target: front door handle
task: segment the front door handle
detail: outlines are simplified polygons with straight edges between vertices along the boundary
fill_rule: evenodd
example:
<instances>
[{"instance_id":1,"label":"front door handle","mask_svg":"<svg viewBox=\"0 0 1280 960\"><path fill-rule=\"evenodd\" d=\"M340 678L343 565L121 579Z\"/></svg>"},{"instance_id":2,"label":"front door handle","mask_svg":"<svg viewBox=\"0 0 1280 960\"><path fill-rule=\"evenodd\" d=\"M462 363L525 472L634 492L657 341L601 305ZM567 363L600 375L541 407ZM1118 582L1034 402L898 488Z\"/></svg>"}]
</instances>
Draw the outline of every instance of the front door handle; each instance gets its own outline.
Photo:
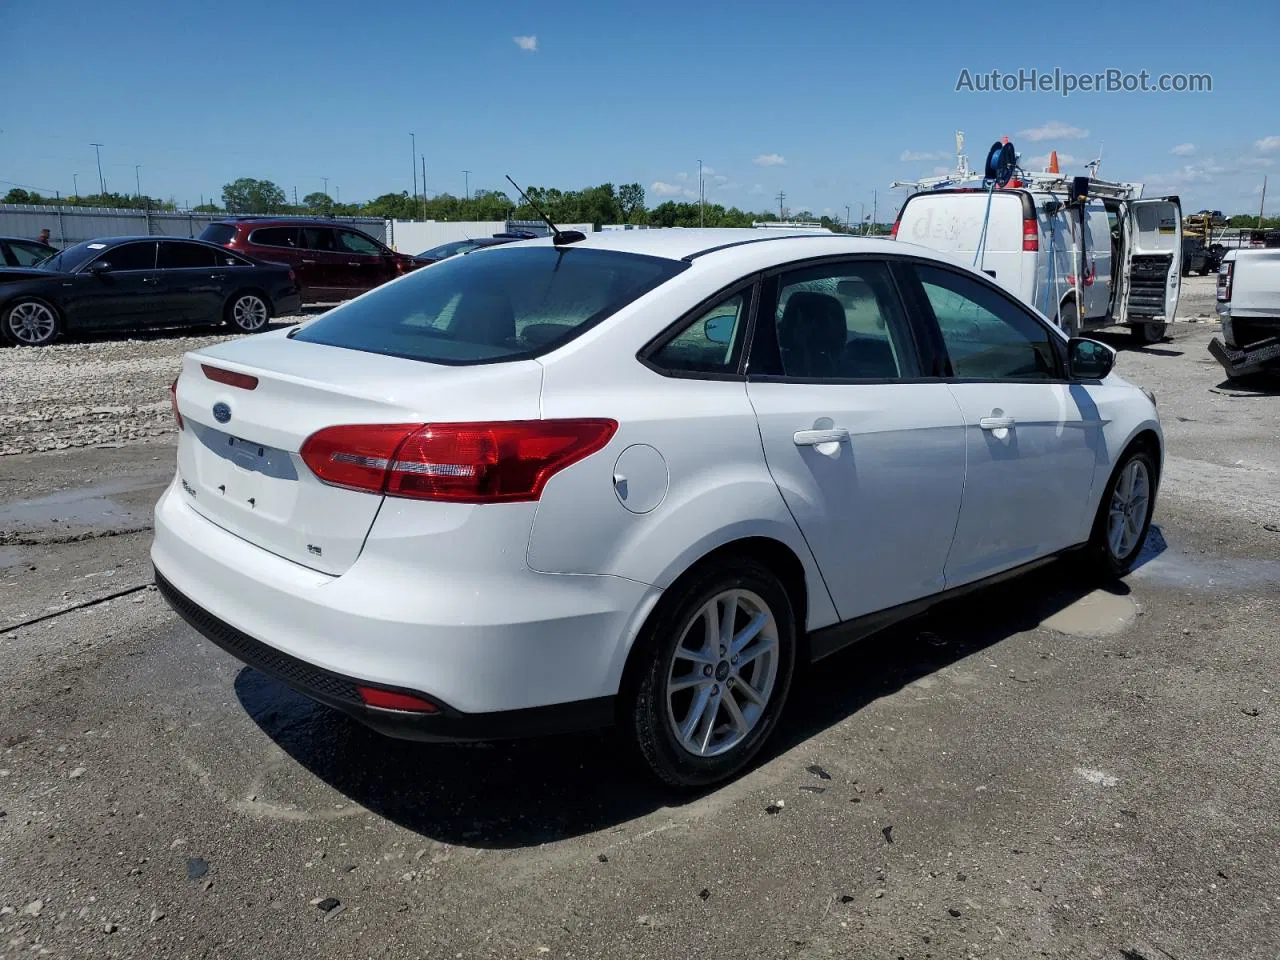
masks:
<instances>
[{"instance_id":1,"label":"front door handle","mask_svg":"<svg viewBox=\"0 0 1280 960\"><path fill-rule=\"evenodd\" d=\"M358 267L361 265L360 262L347 262L346 266L354 267Z\"/></svg>"},{"instance_id":2,"label":"front door handle","mask_svg":"<svg viewBox=\"0 0 1280 960\"><path fill-rule=\"evenodd\" d=\"M311 265L316 263L316 261L312 259L302 259L301 263Z\"/></svg>"},{"instance_id":3,"label":"front door handle","mask_svg":"<svg viewBox=\"0 0 1280 960\"><path fill-rule=\"evenodd\" d=\"M159 284L159 277L143 277L142 282L146 284Z\"/></svg>"},{"instance_id":4,"label":"front door handle","mask_svg":"<svg viewBox=\"0 0 1280 960\"><path fill-rule=\"evenodd\" d=\"M210 277L211 279L220 281L226 279L226 274L212 274Z\"/></svg>"},{"instance_id":5,"label":"front door handle","mask_svg":"<svg viewBox=\"0 0 1280 960\"><path fill-rule=\"evenodd\" d=\"M796 431L793 435L793 443L798 446L816 446L828 443L842 443L850 441L850 435L848 429L842 428L833 428L831 429L816 429Z\"/></svg>"},{"instance_id":6,"label":"front door handle","mask_svg":"<svg viewBox=\"0 0 1280 960\"><path fill-rule=\"evenodd\" d=\"M1015 418L1004 416L992 416L979 419L979 426L984 430L990 431L1000 429L1007 429L1015 426Z\"/></svg>"}]
</instances>

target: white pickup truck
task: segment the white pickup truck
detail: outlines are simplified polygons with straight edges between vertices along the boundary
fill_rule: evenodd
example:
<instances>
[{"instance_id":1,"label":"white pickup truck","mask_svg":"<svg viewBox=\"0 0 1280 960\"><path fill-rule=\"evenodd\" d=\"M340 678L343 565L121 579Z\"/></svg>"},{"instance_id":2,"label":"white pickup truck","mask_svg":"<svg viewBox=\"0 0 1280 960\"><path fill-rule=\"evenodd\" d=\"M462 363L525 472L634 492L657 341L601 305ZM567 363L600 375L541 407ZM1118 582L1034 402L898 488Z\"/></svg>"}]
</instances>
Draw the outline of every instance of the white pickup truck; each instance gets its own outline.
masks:
<instances>
[{"instance_id":1,"label":"white pickup truck","mask_svg":"<svg viewBox=\"0 0 1280 960\"><path fill-rule=\"evenodd\" d=\"M1222 365L1230 377L1242 377L1269 370L1280 371L1280 248L1231 250L1225 256L1218 272L1216 309L1222 321L1222 339L1213 338L1209 351Z\"/></svg>"}]
</instances>

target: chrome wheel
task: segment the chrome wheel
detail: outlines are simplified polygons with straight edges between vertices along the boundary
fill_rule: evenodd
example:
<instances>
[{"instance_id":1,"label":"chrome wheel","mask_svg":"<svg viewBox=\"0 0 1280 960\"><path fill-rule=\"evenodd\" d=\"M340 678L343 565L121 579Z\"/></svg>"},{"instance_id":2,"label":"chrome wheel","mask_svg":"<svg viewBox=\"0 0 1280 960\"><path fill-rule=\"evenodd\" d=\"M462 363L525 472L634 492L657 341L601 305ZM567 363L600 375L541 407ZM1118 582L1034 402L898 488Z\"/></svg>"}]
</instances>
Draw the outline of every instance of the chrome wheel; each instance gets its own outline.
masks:
<instances>
[{"instance_id":1,"label":"chrome wheel","mask_svg":"<svg viewBox=\"0 0 1280 960\"><path fill-rule=\"evenodd\" d=\"M1107 541L1109 551L1116 560L1125 561L1133 552L1142 536L1151 502L1151 490L1150 475L1146 465L1142 460L1135 458L1124 467L1115 485L1108 514Z\"/></svg>"},{"instance_id":2,"label":"chrome wheel","mask_svg":"<svg viewBox=\"0 0 1280 960\"><path fill-rule=\"evenodd\" d=\"M13 306L9 311L7 318L8 331L16 342L27 345L42 345L52 341L57 327L57 320L53 311L45 304L33 301L26 301Z\"/></svg>"},{"instance_id":3,"label":"chrome wheel","mask_svg":"<svg viewBox=\"0 0 1280 960\"><path fill-rule=\"evenodd\" d=\"M707 603L684 625L669 668L666 686L667 718L677 743L686 751L698 757L713 757L729 751L743 741L760 722L774 690L779 664L778 626L772 611L757 594L744 590L723 591Z\"/></svg>"},{"instance_id":4,"label":"chrome wheel","mask_svg":"<svg viewBox=\"0 0 1280 960\"><path fill-rule=\"evenodd\" d=\"M246 332L255 332L267 324L269 313L266 303L258 296L251 294L246 294L239 297L233 304L232 315L235 326Z\"/></svg>"}]
</instances>

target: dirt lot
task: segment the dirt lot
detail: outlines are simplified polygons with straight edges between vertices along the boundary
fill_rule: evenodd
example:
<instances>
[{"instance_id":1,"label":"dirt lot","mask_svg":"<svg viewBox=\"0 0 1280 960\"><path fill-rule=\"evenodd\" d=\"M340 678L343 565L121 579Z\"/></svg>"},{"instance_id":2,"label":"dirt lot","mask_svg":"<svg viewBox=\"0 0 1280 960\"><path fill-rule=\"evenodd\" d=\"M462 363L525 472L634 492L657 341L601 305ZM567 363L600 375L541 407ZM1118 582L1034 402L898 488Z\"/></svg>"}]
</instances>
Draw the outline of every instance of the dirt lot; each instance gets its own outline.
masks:
<instances>
[{"instance_id":1,"label":"dirt lot","mask_svg":"<svg viewBox=\"0 0 1280 960\"><path fill-rule=\"evenodd\" d=\"M1280 390L1225 385L1206 348L1213 324L1177 324L1170 340L1141 350L1123 347L1119 370L1157 391L1169 443L1157 531L1142 566L1123 585L1088 592L1059 566L901 627L829 661L797 689L772 753L736 783L690 798L657 789L623 760L609 734L466 748L386 742L251 671L201 640L147 586L148 509L172 473L166 391L176 357L192 340L0 352L5 388L0 448L100 443L0 458L0 957L335 958L503 957L1274 958L1280 953ZM120 405L123 412L41 418L38 428L13 397L48 396L51 410ZM101 444L84 424L123 424Z\"/></svg>"}]
</instances>

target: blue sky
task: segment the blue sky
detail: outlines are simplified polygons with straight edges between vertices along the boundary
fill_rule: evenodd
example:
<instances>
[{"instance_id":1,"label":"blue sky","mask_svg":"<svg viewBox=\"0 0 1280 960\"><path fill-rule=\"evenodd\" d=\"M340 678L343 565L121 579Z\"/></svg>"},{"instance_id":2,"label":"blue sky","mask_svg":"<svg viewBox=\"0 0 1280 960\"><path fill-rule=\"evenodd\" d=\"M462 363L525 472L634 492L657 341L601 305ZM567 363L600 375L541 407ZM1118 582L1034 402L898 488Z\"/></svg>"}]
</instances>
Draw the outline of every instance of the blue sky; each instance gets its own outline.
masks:
<instances>
[{"instance_id":1,"label":"blue sky","mask_svg":"<svg viewBox=\"0 0 1280 960\"><path fill-rule=\"evenodd\" d=\"M132 192L138 163L143 192L193 205L237 176L266 177L301 196L328 186L346 202L411 188L410 131L427 162L427 189L462 194L466 168L473 188L502 188L504 172L525 184L567 187L639 181L650 204L697 193L697 159L703 159L709 199L753 209L776 208L775 194L785 190L787 207L853 214L879 190L881 219L900 201L888 182L954 164L953 131L966 130L971 162L979 166L991 141L1010 135L1027 163L1055 147L1077 172L1104 144L1102 176L1146 181L1148 194L1177 192L1188 207L1256 212L1262 175L1272 173L1271 194L1280 208L1280 77L1275 70L1280 4L1272 2L1067 4L1091 26L1080 31L1028 4L968 5L998 14L959 13L956 3L754 2L375 3L153 0L40 3L1 0L0 54L10 89L0 100L0 193L15 183L69 194L76 173L81 193L97 190L92 141L100 141L107 189ZM1212 73L1213 93L965 93L954 90L960 73L1056 68L1081 73L1105 70Z\"/></svg>"}]
</instances>

